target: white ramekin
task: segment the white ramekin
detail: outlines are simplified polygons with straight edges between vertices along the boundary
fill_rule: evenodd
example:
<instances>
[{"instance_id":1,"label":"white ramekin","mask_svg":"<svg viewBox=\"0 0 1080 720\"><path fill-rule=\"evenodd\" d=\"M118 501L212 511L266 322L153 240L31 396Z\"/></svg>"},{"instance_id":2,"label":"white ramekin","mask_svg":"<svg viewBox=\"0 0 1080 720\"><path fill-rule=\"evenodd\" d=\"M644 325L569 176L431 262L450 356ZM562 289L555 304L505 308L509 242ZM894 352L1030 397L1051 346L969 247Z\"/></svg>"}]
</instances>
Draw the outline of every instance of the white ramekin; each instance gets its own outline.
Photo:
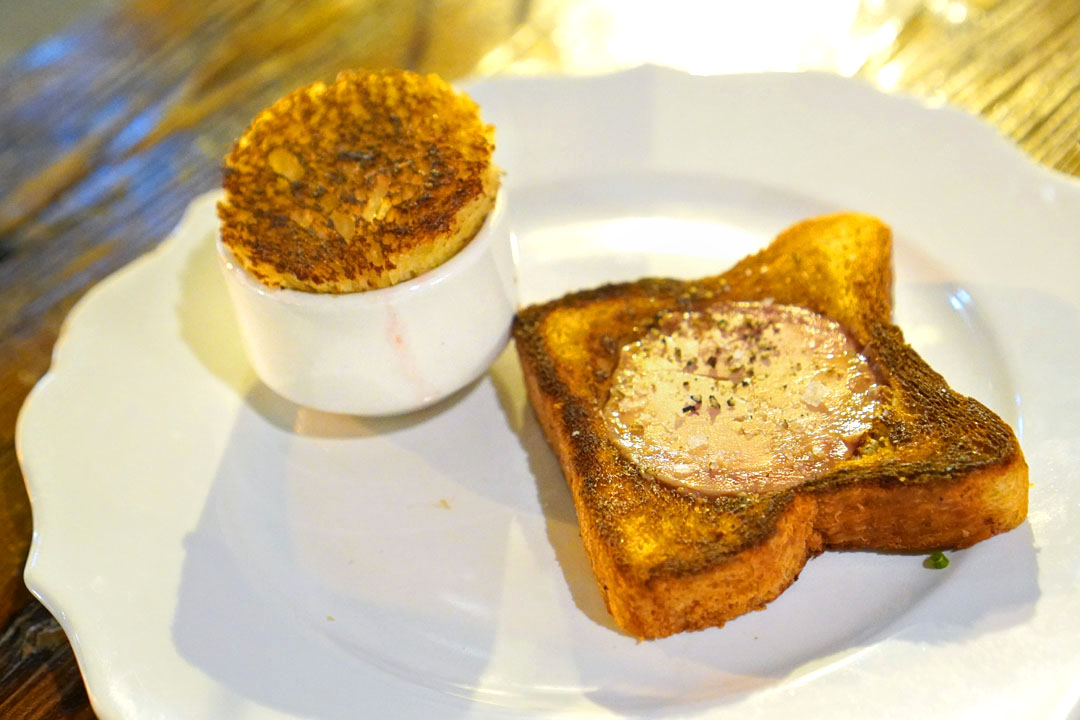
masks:
<instances>
[{"instance_id":1,"label":"white ramekin","mask_svg":"<svg viewBox=\"0 0 1080 720\"><path fill-rule=\"evenodd\" d=\"M438 267L411 280L387 288L348 294L325 294L267 288L243 269L219 238L218 255L239 324L243 345L258 377L275 392L298 404L330 412L372 416L398 414L431 405L482 375L506 345L517 301L514 255L502 190L498 192L495 205L478 234L457 254Z\"/></svg>"}]
</instances>

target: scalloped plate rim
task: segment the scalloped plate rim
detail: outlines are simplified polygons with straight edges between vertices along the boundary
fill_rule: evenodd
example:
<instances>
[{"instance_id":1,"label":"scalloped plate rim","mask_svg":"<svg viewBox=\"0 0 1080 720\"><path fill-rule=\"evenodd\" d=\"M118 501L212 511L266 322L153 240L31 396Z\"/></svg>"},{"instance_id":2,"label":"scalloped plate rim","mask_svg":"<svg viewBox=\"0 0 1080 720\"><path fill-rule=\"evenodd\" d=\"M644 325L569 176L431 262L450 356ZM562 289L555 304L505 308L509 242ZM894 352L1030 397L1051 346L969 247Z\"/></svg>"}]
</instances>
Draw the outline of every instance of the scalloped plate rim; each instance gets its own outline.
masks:
<instances>
[{"instance_id":1,"label":"scalloped plate rim","mask_svg":"<svg viewBox=\"0 0 1080 720\"><path fill-rule=\"evenodd\" d=\"M77 302L63 322L54 348L50 367L28 394L16 421L15 448L31 500L34 530L24 574L26 585L57 619L71 642L95 710L106 716L121 716L123 709L105 694L97 692L98 676L108 672L96 658L97 653L80 642L78 611L56 595L63 593L58 579L50 578L49 557L41 555L43 527L48 527L51 510L34 499L48 482L36 474L33 441L27 437L27 426L36 422L36 414L47 411L47 400L55 390L55 381L76 358L67 356L66 341L72 326L98 298L113 291L118 282L131 275L146 271L173 247L169 240L181 234L192 221L195 207L206 195L192 200L174 230L159 245L96 284ZM730 79L785 75L844 86L858 85L861 92L874 95L909 112L931 112L951 123L961 123L978 134L985 151L1008 159L1014 170L1041 178L1080 196L1080 180L1034 162L1018 147L999 134L987 123L961 109L944 104L929 103L915 96L901 93L884 93L866 82L822 72L810 72L695 76L703 80L724 82ZM644 66L603 75L571 77L551 76L538 78L545 82L600 82L636 73L655 73L672 76L686 76L679 71L655 66ZM528 83L537 77L504 77L466 81L463 86L467 88ZM1060 292L1080 297L1080 289L1057 288ZM486 708L492 716L502 715L498 708Z\"/></svg>"}]
</instances>

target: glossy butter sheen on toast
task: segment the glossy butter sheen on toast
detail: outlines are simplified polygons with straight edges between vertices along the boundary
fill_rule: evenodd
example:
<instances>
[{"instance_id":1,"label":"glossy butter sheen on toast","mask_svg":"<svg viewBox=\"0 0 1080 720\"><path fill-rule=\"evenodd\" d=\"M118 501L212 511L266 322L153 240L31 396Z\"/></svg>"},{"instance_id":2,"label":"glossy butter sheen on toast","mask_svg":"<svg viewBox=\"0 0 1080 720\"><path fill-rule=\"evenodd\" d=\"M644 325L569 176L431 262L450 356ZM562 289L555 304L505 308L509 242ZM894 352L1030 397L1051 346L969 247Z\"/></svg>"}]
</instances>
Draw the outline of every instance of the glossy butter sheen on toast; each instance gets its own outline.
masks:
<instances>
[{"instance_id":1,"label":"glossy butter sheen on toast","mask_svg":"<svg viewBox=\"0 0 1080 720\"><path fill-rule=\"evenodd\" d=\"M777 597L795 579L808 559L828 548L918 551L965 547L1020 524L1027 513L1027 467L1015 435L1003 421L976 400L959 395L906 344L900 329L891 324L891 230L870 216L850 213L805 220L782 233L771 245L721 275L690 281L647 279L580 292L522 310L515 321L514 335L529 398L570 485L585 546L609 611L626 632L645 639L720 625ZM772 304L814 314L842 330L872 373L872 384L860 370L832 387L800 376L803 363L774 357L782 327L769 327ZM843 443L836 441L837 425L808 423L796 409L821 405L846 382L872 396L852 411L859 422ZM755 443L793 454L784 483L772 483L758 452L733 471L722 464ZM665 418L655 404L649 414L638 411L667 382L686 389L686 399ZM694 338L695 322L718 325L737 345L707 347ZM747 394L756 383L794 394L789 407ZM758 418L737 433L703 435L692 428L748 420L755 411ZM634 365L631 355L649 352L679 366ZM735 311L750 317L749 330L725 327ZM643 367L656 374L657 382L634 384L633 373ZM670 433L650 433L646 422L669 422ZM684 443L684 453L666 453L662 442ZM613 393L634 395L634 402L613 405ZM818 364L814 373L841 373L845 370ZM774 373L792 373L791 387ZM748 331L759 344L745 346ZM805 474L792 482L791 467ZM823 434L819 444L806 432ZM680 467L665 468L665 457Z\"/></svg>"}]
</instances>

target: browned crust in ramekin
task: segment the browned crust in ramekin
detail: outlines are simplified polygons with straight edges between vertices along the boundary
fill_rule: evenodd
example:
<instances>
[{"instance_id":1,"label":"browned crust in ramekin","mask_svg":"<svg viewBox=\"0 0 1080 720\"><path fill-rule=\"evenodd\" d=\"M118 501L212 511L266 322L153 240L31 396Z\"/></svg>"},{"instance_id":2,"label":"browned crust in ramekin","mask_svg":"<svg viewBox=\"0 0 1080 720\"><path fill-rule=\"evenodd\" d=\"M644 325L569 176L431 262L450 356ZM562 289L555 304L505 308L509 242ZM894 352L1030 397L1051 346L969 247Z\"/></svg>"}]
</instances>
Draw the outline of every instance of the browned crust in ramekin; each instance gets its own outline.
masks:
<instances>
[{"instance_id":1,"label":"browned crust in ramekin","mask_svg":"<svg viewBox=\"0 0 1080 720\"><path fill-rule=\"evenodd\" d=\"M224 182L226 197L219 206L222 240L248 272L268 286L327 293L356 292L400 283L440 265L459 251L475 235L493 206L500 176L493 163L494 129L482 122L476 103L437 77L389 69L381 72L343 72L330 84L317 83L290 93L259 114L225 159Z\"/></svg>"}]
</instances>

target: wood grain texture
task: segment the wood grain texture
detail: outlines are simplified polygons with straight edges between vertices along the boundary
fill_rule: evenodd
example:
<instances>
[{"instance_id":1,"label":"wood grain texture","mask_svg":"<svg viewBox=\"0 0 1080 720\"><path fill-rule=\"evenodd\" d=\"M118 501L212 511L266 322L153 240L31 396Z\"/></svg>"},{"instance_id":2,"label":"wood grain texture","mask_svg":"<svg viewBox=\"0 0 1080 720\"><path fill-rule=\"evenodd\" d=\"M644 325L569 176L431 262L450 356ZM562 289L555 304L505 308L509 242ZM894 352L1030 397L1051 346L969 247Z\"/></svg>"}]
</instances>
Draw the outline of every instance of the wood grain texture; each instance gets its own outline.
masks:
<instances>
[{"instance_id":1,"label":"wood grain texture","mask_svg":"<svg viewBox=\"0 0 1080 720\"><path fill-rule=\"evenodd\" d=\"M922 9L910 19L891 47L869 60L859 71L859 75L884 87L954 104L986 119L1042 163L1071 175L1080 174L1080 2L1056 0L1004 0L994 3L952 3L964 9L962 21L956 22L930 9ZM949 5L945 3L927 3L928 7Z\"/></svg>"},{"instance_id":2,"label":"wood grain texture","mask_svg":"<svg viewBox=\"0 0 1080 720\"><path fill-rule=\"evenodd\" d=\"M51 350L66 313L87 288L156 245L173 226L192 197L219 184L219 160L254 113L291 88L319 79L330 79L341 68L395 66L442 73L447 78L512 71L581 71L565 48L598 38L565 36L567 27L586 34L589 26L565 23L587 0L311 0L303 4L277 0L129 0L110 12L62 30L0 68L0 718L80 718L92 716L71 650L57 625L23 587L21 575L31 533L30 509L14 450L14 421L27 392L48 367ZM905 22L892 44L866 62L857 74L884 87L952 102L984 117L1041 162L1071 174L1080 173L1080 0L929 1Z\"/></svg>"},{"instance_id":3,"label":"wood grain texture","mask_svg":"<svg viewBox=\"0 0 1080 720\"><path fill-rule=\"evenodd\" d=\"M6 618L6 626L0 637L0 717L13 719L94 718L70 645L60 626L42 605L34 601L23 605L18 612Z\"/></svg>"}]
</instances>

